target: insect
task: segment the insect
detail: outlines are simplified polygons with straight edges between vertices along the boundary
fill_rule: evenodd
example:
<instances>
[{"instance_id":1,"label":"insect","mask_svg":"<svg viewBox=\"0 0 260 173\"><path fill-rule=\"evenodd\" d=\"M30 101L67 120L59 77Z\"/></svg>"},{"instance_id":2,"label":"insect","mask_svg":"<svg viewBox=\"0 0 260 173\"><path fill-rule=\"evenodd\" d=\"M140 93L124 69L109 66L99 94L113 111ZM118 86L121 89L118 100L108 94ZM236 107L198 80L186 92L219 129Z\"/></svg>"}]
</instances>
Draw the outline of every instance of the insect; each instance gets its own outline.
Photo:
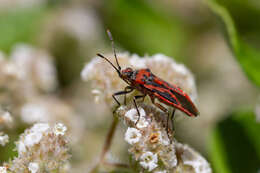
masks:
<instances>
[{"instance_id":1,"label":"insect","mask_svg":"<svg viewBox=\"0 0 260 173\"><path fill-rule=\"evenodd\" d=\"M137 107L136 101L139 99L145 100L143 99L148 95L154 105L164 112L168 114L167 121L166 129L167 133L169 132L168 125L170 114L168 109L164 107L161 103L174 108L171 115L171 120L173 121L175 110L178 109L186 114L191 117L196 117L199 113L199 112L190 98L185 92L181 90L178 86L170 84L162 79L153 74L150 69L146 68L147 69L143 69L133 70L132 68L128 67L122 70L120 65L119 65L114 45L113 37L109 30L107 30L108 35L111 41L115 59L117 66L116 66L104 56L98 53L97 55L102 58L106 60L116 71L121 79L122 79L128 84L123 91L116 92L112 96L119 106L122 104L117 100L116 96L123 95L125 96L124 102L126 105L126 95L134 90L140 91L143 94L141 95L134 96L133 101L136 109L139 116L137 122L139 121L140 117L140 113ZM155 102L156 99L160 102Z\"/></svg>"}]
</instances>

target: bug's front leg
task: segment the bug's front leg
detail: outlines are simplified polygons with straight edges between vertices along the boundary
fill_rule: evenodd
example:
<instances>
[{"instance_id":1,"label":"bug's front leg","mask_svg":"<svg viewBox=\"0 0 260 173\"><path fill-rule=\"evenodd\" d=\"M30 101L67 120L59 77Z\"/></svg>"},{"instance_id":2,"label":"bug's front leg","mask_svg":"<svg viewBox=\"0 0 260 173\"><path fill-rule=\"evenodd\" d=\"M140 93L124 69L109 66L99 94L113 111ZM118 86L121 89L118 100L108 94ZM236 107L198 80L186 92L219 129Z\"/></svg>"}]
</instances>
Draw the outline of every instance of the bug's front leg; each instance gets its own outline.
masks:
<instances>
[{"instance_id":1,"label":"bug's front leg","mask_svg":"<svg viewBox=\"0 0 260 173\"><path fill-rule=\"evenodd\" d=\"M138 109L136 101L138 101L136 100L142 98L143 100L141 101L144 101L145 96L146 98L146 93L145 95L140 95L134 96L133 100L134 102L134 104L138 114L138 119L135 123L135 125L139 122L140 118L140 113Z\"/></svg>"},{"instance_id":2,"label":"bug's front leg","mask_svg":"<svg viewBox=\"0 0 260 173\"><path fill-rule=\"evenodd\" d=\"M126 103L126 94L127 94L133 91L135 89L130 86L126 86L128 87L125 87L124 91L120 91L115 93L112 95L113 99L117 102L118 106L122 105L120 103L116 98L116 96L123 95L125 95L125 98L124 103Z\"/></svg>"}]
</instances>

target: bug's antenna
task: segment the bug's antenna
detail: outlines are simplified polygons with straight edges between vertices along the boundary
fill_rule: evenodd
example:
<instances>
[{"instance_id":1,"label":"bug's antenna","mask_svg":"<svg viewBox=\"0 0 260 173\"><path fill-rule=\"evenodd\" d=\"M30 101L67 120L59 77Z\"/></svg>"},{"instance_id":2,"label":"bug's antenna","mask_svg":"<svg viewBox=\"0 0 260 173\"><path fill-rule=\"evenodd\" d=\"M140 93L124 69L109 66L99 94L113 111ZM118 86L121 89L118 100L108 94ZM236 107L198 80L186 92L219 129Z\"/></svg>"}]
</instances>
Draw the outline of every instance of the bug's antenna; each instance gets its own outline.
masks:
<instances>
[{"instance_id":1,"label":"bug's antenna","mask_svg":"<svg viewBox=\"0 0 260 173\"><path fill-rule=\"evenodd\" d=\"M114 53L114 57L115 57L118 68L118 69L120 72L121 68L118 62L118 60L116 54L114 42L111 32L108 30L107 29L107 33L112 44L113 51Z\"/></svg>"},{"instance_id":2,"label":"bug's antenna","mask_svg":"<svg viewBox=\"0 0 260 173\"><path fill-rule=\"evenodd\" d=\"M98 56L104 59L113 66L113 67L118 73L120 76L120 70L113 65L112 62L107 59L107 58L102 55L98 53L97 56Z\"/></svg>"}]
</instances>

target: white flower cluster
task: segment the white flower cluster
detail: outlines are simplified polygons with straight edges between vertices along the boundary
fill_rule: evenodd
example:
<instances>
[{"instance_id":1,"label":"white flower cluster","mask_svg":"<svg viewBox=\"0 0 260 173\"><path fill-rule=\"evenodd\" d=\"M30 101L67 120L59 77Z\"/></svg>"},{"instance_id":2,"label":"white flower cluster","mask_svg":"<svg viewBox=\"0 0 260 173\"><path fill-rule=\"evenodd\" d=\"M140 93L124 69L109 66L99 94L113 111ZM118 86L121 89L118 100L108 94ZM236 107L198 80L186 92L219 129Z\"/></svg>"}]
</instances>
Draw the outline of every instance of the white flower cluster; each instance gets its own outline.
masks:
<instances>
[{"instance_id":1,"label":"white flower cluster","mask_svg":"<svg viewBox=\"0 0 260 173\"><path fill-rule=\"evenodd\" d=\"M8 168L11 172L26 172L30 171L32 173L51 172L57 170L62 170L64 166L68 163L68 159L70 156L68 153L67 141L64 135L66 128L63 124L57 123L54 127L50 127L48 123L40 123L33 125L33 127L25 131L20 137L20 139L17 144L18 157L6 164Z\"/></svg>"},{"instance_id":2,"label":"white flower cluster","mask_svg":"<svg viewBox=\"0 0 260 173\"><path fill-rule=\"evenodd\" d=\"M131 146L129 152L134 155L135 160L139 162L142 167L150 172L152 171L154 172L162 170L162 171L166 170L171 171L177 164L177 160L174 145L170 143L168 136L162 123L158 123L152 116L156 110L151 107L139 107L140 117L138 122L138 114L136 108L128 108L124 106L117 110L119 117L121 117L128 126L129 126L125 134L125 139ZM159 119L162 113L158 112L158 117ZM159 166L159 161L161 161L163 165Z\"/></svg>"},{"instance_id":3,"label":"white flower cluster","mask_svg":"<svg viewBox=\"0 0 260 173\"><path fill-rule=\"evenodd\" d=\"M179 86L183 90L190 96L192 100L196 99L197 95L195 83L193 76L189 70L182 64L178 64L171 58L161 54L158 54L151 56L140 57L136 55L130 55L127 53L117 53L119 63L123 68L130 67L137 70L141 68L149 68L154 74L168 82L175 85ZM85 66L81 73L81 78L85 81L91 81L93 88L93 92L95 96L95 100L100 100L104 99L109 105L113 104L111 95L116 92L123 90L126 85L124 81L120 79L114 68L110 67L112 66L99 57L95 57L92 61L85 65ZM105 55L112 63L116 64L113 55L109 54L110 55ZM101 99L96 97L103 97Z\"/></svg>"},{"instance_id":4,"label":"white flower cluster","mask_svg":"<svg viewBox=\"0 0 260 173\"><path fill-rule=\"evenodd\" d=\"M127 106L121 106L117 111L118 116L124 121L128 128L125 134L125 139L131 146L129 151L133 156L137 162L139 162L140 166L150 172L172 172L178 170L184 170L183 164L185 166L191 167L192 172L197 173L212 173L211 169L207 161L200 155L192 149L187 146L177 142L177 141L172 139L172 144L169 139L168 136L172 137L173 133L167 134L165 129L166 123L166 115L158 111L153 107L143 104L138 108L141 116L138 122L135 122L138 120L138 116L136 108ZM172 128L172 122L170 122L169 127Z\"/></svg>"},{"instance_id":5,"label":"white flower cluster","mask_svg":"<svg viewBox=\"0 0 260 173\"><path fill-rule=\"evenodd\" d=\"M0 100L1 107L6 108L4 107L12 108L12 116L18 116L19 114L21 105L33 99L38 98L42 96L55 90L58 84L56 76L56 71L53 60L44 50L36 49L28 45L19 44L12 50L9 57L7 57L2 53L0 51L0 86L2 89ZM4 116L0 116L0 124L3 117Z\"/></svg>"},{"instance_id":6,"label":"white flower cluster","mask_svg":"<svg viewBox=\"0 0 260 173\"><path fill-rule=\"evenodd\" d=\"M34 49L34 48L27 45L21 44L15 47L10 56L10 61L14 63L15 67L19 68L14 70L18 71L19 69L19 74L23 80L27 80L25 81L30 82L32 83L27 83L27 85L35 86L37 88L44 91L53 91L57 86L56 71L53 60L52 59L47 53L41 50Z\"/></svg>"}]
</instances>

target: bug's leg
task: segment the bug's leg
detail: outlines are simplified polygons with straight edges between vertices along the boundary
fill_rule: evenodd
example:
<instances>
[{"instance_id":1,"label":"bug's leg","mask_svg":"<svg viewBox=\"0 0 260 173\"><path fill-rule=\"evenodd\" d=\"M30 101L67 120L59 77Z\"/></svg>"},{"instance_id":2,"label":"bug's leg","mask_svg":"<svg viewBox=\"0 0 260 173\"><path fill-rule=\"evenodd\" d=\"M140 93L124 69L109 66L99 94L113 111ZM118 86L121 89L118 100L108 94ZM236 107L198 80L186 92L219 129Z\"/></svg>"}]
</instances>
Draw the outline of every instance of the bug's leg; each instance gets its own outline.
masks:
<instances>
[{"instance_id":1,"label":"bug's leg","mask_svg":"<svg viewBox=\"0 0 260 173\"><path fill-rule=\"evenodd\" d=\"M171 120L173 124L173 129L171 130L175 131L174 121L175 109L176 111L175 107L172 112L171 119Z\"/></svg>"},{"instance_id":2,"label":"bug's leg","mask_svg":"<svg viewBox=\"0 0 260 173\"><path fill-rule=\"evenodd\" d=\"M125 87L124 91L126 91L128 93L132 92L133 90L134 89L130 86L126 86L128 87ZM126 94L124 94L124 105L126 105Z\"/></svg>"},{"instance_id":3,"label":"bug's leg","mask_svg":"<svg viewBox=\"0 0 260 173\"><path fill-rule=\"evenodd\" d=\"M165 107L158 103L155 103L155 99L153 98L151 98L153 104L164 112L167 113L167 118L166 129L167 135L171 143L172 143L172 140L170 139L169 132L168 124L169 118L169 112Z\"/></svg>"},{"instance_id":4,"label":"bug's leg","mask_svg":"<svg viewBox=\"0 0 260 173\"><path fill-rule=\"evenodd\" d=\"M135 123L135 125L139 122L140 118L140 113L137 106L136 100L142 98L144 101L144 97L145 99L146 95L137 95L136 97L135 95L133 99L134 103L134 104L138 114L138 119Z\"/></svg>"},{"instance_id":5,"label":"bug's leg","mask_svg":"<svg viewBox=\"0 0 260 173\"><path fill-rule=\"evenodd\" d=\"M122 105L120 103L116 98L116 96L121 95L125 94L123 95L125 95L133 91L135 89L130 86L127 86L124 91L120 91L115 93L112 95L113 99L117 102L118 106ZM128 92L127 90L128 88Z\"/></svg>"}]
</instances>

